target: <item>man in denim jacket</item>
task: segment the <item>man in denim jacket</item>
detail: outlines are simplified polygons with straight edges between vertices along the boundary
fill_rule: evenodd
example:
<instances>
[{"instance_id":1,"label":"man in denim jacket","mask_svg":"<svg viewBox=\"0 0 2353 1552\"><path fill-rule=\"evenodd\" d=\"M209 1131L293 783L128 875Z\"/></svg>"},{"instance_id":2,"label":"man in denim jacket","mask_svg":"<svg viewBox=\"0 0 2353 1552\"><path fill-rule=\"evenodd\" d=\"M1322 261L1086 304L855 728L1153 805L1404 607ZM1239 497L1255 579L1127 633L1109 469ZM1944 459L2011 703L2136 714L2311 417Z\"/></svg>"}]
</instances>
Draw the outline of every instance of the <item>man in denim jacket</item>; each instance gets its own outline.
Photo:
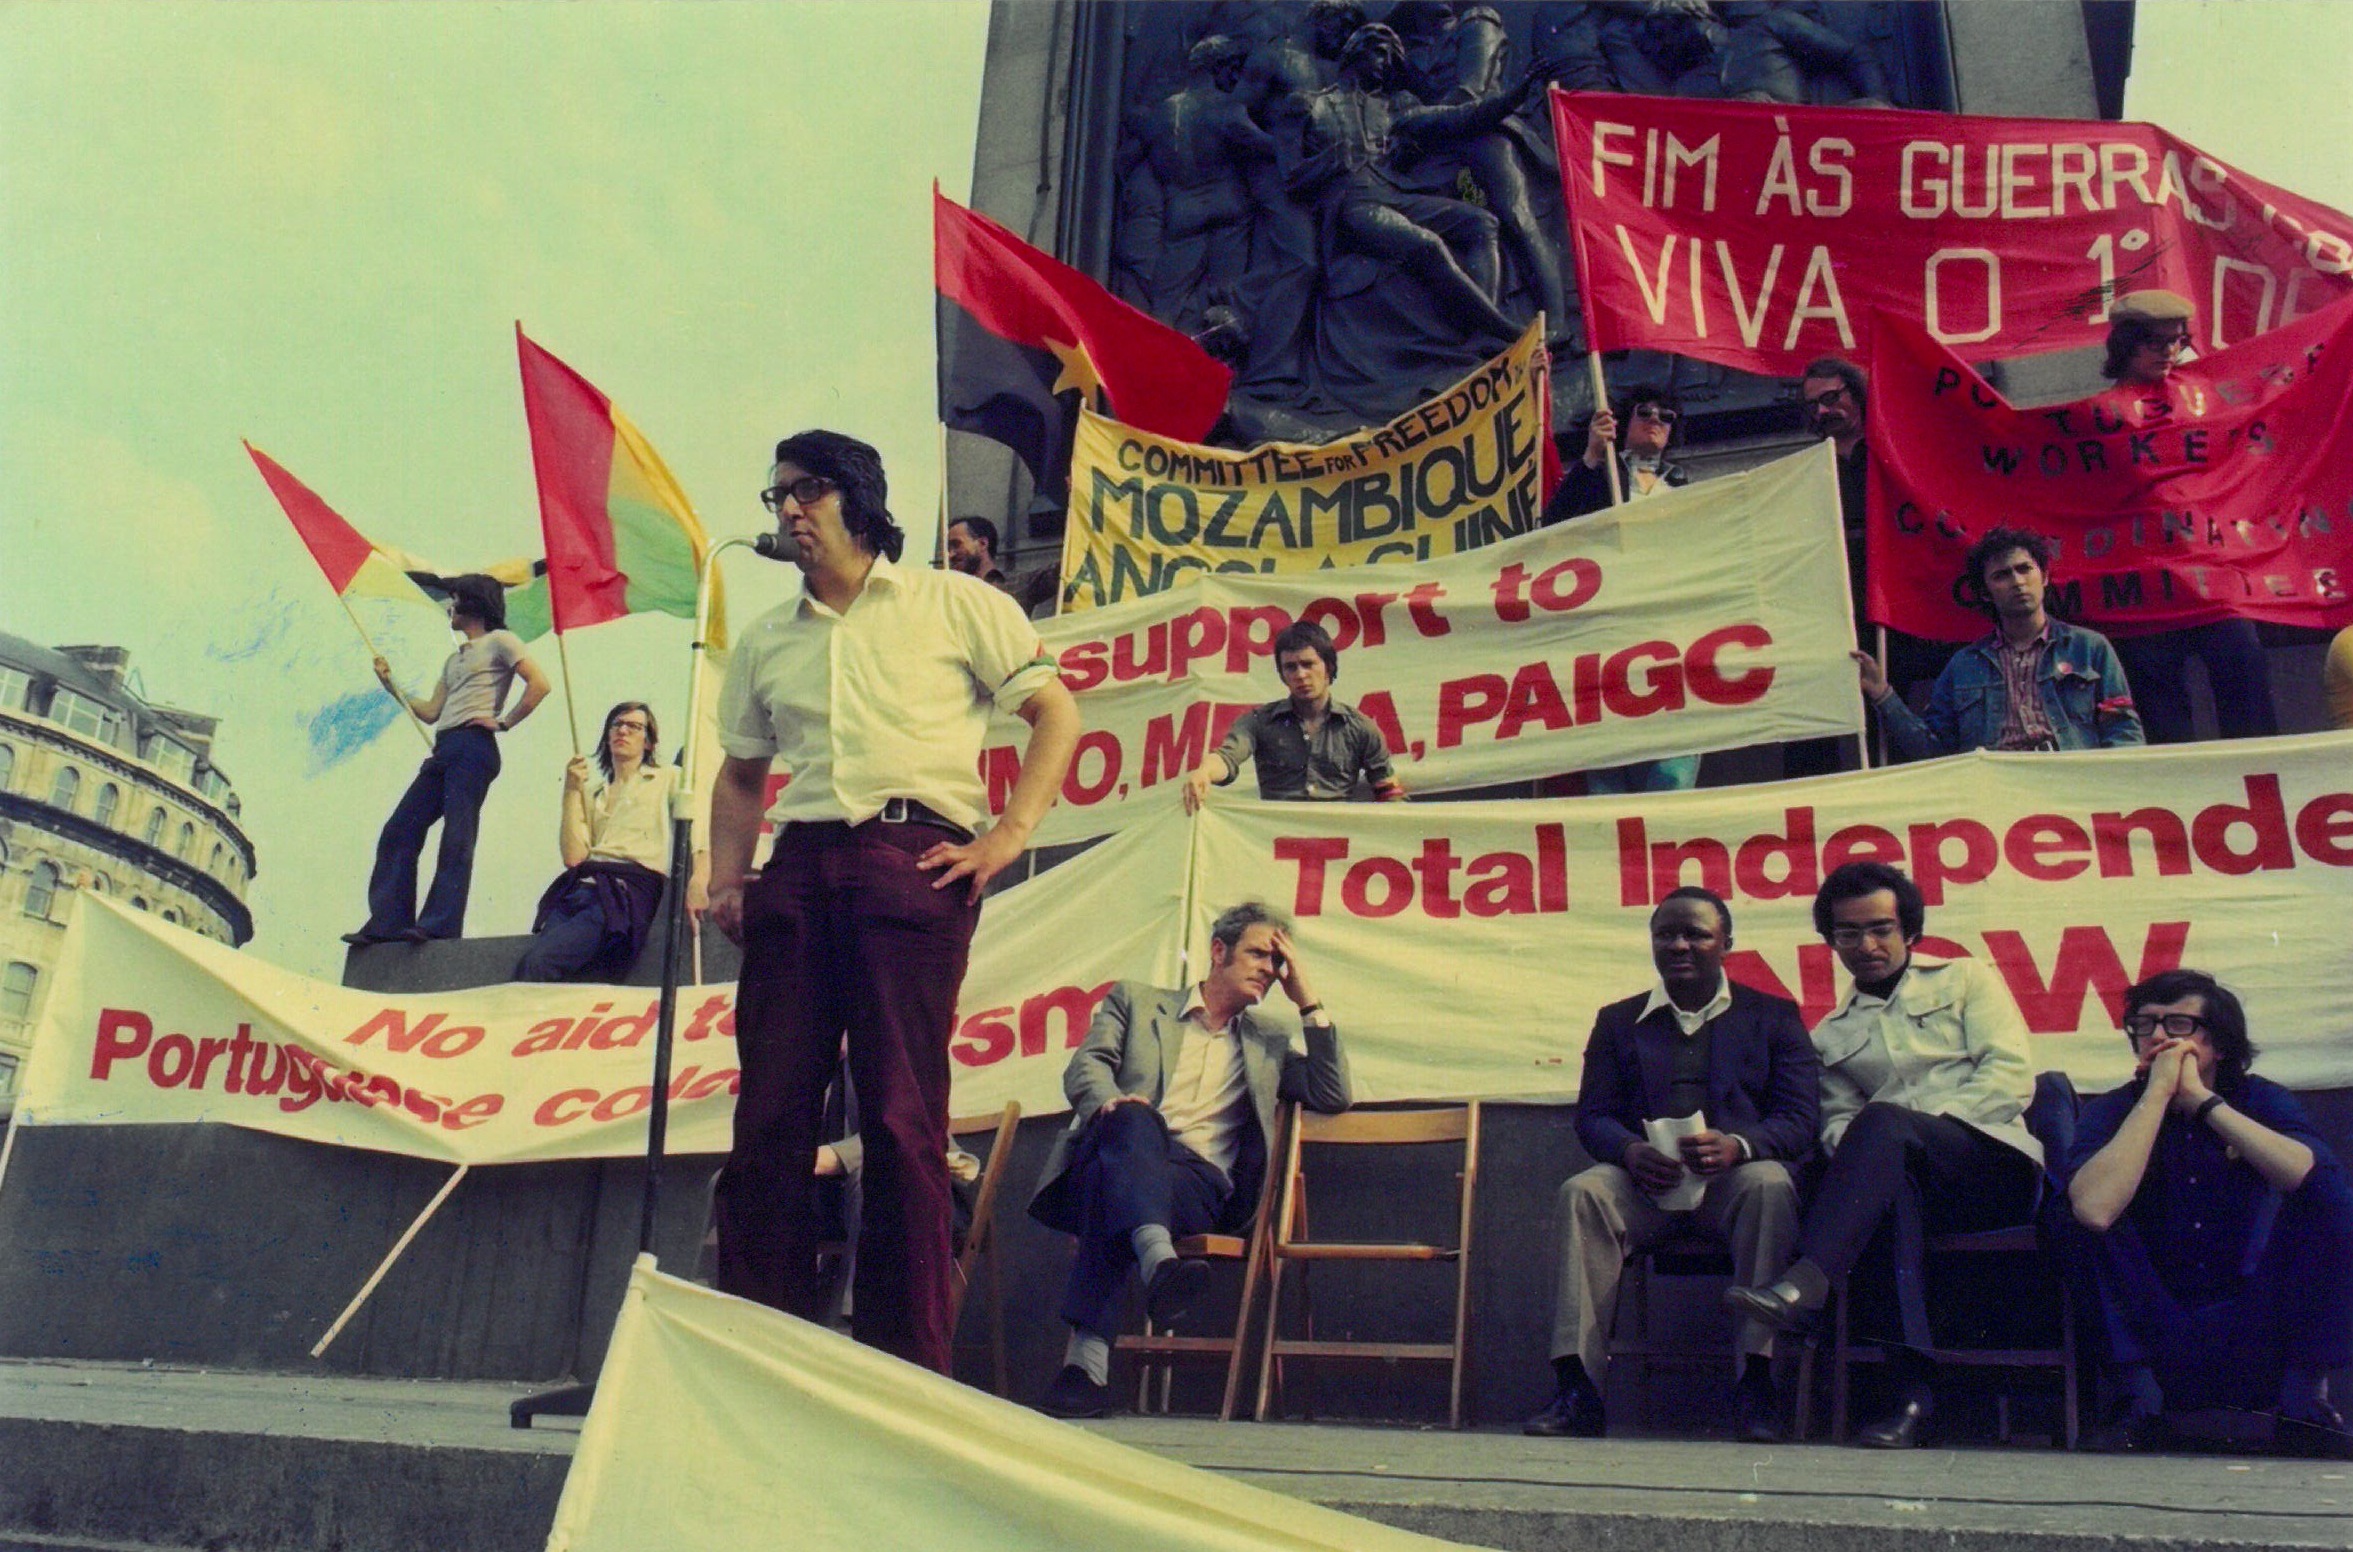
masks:
<instances>
[{"instance_id":1,"label":"man in denim jacket","mask_svg":"<svg viewBox=\"0 0 2353 1552\"><path fill-rule=\"evenodd\" d=\"M2004 527L1987 532L1967 553L1964 575L1997 628L1953 657L1935 682L1925 714L1916 714L1891 689L1875 658L1856 652L1864 695L1881 713L1890 740L1903 758L1916 759L1973 750L2071 750L2143 744L2146 740L2122 666L2110 642L2099 633L2051 619L2044 603L2052 545L2039 534Z\"/></svg>"}]
</instances>

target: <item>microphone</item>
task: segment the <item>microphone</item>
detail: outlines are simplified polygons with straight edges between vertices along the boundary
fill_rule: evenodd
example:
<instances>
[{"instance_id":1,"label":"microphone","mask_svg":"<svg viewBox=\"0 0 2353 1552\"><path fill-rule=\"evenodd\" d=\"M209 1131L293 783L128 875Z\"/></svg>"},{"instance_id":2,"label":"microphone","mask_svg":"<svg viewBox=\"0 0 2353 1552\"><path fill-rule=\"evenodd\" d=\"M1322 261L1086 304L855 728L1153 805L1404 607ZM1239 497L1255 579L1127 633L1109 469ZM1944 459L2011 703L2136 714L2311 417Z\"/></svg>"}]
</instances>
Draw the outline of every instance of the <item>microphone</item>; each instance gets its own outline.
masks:
<instances>
[{"instance_id":1,"label":"microphone","mask_svg":"<svg viewBox=\"0 0 2353 1552\"><path fill-rule=\"evenodd\" d=\"M752 542L752 546L757 554L772 561L790 561L796 558L787 550L783 540L778 533L772 531L759 534Z\"/></svg>"}]
</instances>

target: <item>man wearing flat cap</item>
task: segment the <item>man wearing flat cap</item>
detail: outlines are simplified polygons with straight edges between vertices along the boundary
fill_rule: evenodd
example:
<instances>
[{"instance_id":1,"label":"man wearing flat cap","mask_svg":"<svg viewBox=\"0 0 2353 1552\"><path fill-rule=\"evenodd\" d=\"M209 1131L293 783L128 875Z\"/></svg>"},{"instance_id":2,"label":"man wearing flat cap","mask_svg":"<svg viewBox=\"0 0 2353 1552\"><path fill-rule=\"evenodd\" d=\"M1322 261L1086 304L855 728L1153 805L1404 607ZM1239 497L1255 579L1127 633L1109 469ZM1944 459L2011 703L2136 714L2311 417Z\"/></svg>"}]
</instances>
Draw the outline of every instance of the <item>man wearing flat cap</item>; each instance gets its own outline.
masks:
<instances>
[{"instance_id":1,"label":"man wearing flat cap","mask_svg":"<svg viewBox=\"0 0 2353 1552\"><path fill-rule=\"evenodd\" d=\"M2114 643L2132 687L2149 744L2187 743L2196 739L2185 673L2190 658L2202 660L2211 686L2218 732L2224 738L2272 736L2280 731L2264 650L2253 621L2228 619L2205 625L2117 639ZM2121 293L2112 305L2103 374L2117 383L2109 403L2131 425L2199 418L2208 408L2203 391L2184 392L2172 378L2175 366L2192 352L2196 307L2186 296L2160 288Z\"/></svg>"}]
</instances>

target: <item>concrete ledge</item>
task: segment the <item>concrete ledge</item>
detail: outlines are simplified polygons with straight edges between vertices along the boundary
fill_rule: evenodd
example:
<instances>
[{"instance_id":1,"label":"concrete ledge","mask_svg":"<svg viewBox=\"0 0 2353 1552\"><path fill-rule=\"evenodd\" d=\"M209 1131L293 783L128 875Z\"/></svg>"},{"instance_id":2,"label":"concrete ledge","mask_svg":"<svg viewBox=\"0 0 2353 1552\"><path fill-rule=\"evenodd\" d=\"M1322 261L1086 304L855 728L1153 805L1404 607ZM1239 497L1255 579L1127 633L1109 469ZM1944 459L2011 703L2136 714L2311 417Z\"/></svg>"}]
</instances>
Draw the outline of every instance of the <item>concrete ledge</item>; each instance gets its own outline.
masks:
<instances>
[{"instance_id":1,"label":"concrete ledge","mask_svg":"<svg viewBox=\"0 0 2353 1552\"><path fill-rule=\"evenodd\" d=\"M2240 1456L2086 1457L2041 1450L1935 1450L1896 1455L1827 1446L1760 1447L1646 1440L1554 1441L1505 1434L1125 1417L1089 1426L1101 1436L1269 1489L1452 1541L1523 1552L1890 1552L2190 1552L2190 1548L2341 1549L2353 1540L2353 1466ZM418 1552L529 1552L543 1545L577 1436L567 1425L511 1431L505 1408L526 1387L65 1364L0 1364L0 1552ZM678 1545L696 1545L693 1504L679 1504Z\"/></svg>"}]
</instances>

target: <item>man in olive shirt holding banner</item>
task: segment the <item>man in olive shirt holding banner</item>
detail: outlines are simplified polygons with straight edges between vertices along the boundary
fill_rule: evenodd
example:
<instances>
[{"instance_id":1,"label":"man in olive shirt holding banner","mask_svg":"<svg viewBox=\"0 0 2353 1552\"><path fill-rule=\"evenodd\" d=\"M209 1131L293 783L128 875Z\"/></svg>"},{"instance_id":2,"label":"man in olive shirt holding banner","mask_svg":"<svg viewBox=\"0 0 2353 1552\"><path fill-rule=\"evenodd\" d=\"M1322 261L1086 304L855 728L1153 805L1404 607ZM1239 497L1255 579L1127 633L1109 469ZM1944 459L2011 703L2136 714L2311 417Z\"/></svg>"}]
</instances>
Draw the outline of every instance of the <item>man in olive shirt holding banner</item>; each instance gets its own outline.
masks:
<instances>
[{"instance_id":1,"label":"man in olive shirt holding banner","mask_svg":"<svg viewBox=\"0 0 2353 1552\"><path fill-rule=\"evenodd\" d=\"M905 538L886 509L886 479L876 450L842 434L813 429L780 442L765 502L805 580L803 594L759 619L734 650L718 706L724 759L712 793L712 921L745 950L735 1019L741 1080L731 1155L715 1190L719 1288L813 1320L824 1317L814 1176L825 1091L844 1040L862 1111L865 1188L852 1329L857 1339L943 1373L950 1371L951 1193L940 1142L948 1123L948 1040L984 885L1018 855L1059 788L1076 742L1080 716L1035 630L1008 597L974 577L896 565ZM976 838L988 806L976 767L993 709L1016 713L1033 729L1004 815ZM767 815L777 835L766 869L749 877L770 762L782 761L791 778Z\"/></svg>"},{"instance_id":2,"label":"man in olive shirt holding banner","mask_svg":"<svg viewBox=\"0 0 2353 1552\"><path fill-rule=\"evenodd\" d=\"M1368 716L1332 698L1331 686L1338 676L1337 649L1328 632L1310 621L1298 621L1285 628L1273 642L1273 659L1290 695L1249 711L1235 722L1218 748L1188 776L1181 790L1185 812L1196 813L1210 786L1232 783L1245 762L1255 762L1260 798L1271 801L1344 801L1352 797L1360 772L1378 801L1403 800L1406 790L1394 773L1384 736Z\"/></svg>"}]
</instances>

